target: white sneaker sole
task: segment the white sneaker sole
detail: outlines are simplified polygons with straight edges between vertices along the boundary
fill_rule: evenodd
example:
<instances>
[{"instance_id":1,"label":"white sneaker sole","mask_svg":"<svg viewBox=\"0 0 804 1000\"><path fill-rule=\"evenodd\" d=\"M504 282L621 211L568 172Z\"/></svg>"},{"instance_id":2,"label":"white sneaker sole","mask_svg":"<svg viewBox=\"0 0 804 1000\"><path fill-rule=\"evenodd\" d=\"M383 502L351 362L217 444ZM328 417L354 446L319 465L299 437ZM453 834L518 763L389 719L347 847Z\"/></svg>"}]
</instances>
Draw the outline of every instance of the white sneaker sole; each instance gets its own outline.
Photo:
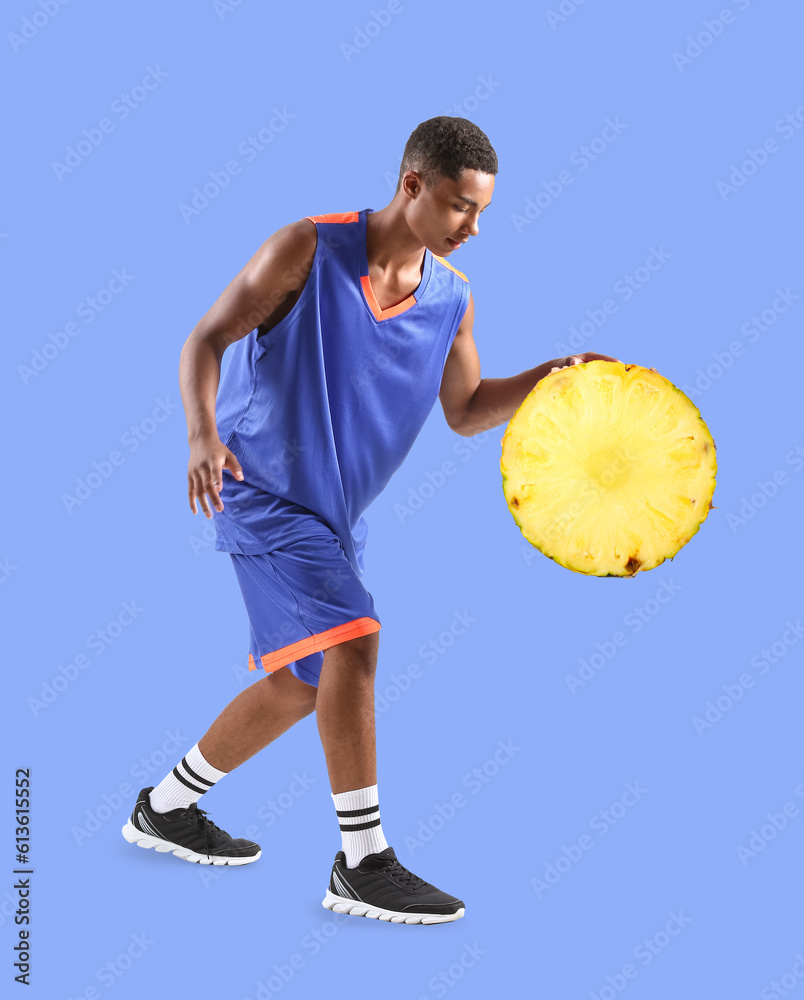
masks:
<instances>
[{"instance_id":1,"label":"white sneaker sole","mask_svg":"<svg viewBox=\"0 0 804 1000\"><path fill-rule=\"evenodd\" d=\"M261 850L251 857L235 858L215 857L204 854L199 854L189 849L181 847L175 844L146 834L135 827L129 820L122 829L122 835L129 842L146 849L152 848L161 853L172 853L176 856L189 862L207 865L226 866L239 866L254 862L260 858Z\"/></svg>"},{"instance_id":2,"label":"white sneaker sole","mask_svg":"<svg viewBox=\"0 0 804 1000\"><path fill-rule=\"evenodd\" d=\"M335 912L367 917L396 923L419 924L430 924L448 922L458 919L464 915L465 910L463 906L454 913L449 914L406 913L398 911L386 910L358 901L337 896L327 889L326 895L322 902L324 907Z\"/></svg>"}]
</instances>

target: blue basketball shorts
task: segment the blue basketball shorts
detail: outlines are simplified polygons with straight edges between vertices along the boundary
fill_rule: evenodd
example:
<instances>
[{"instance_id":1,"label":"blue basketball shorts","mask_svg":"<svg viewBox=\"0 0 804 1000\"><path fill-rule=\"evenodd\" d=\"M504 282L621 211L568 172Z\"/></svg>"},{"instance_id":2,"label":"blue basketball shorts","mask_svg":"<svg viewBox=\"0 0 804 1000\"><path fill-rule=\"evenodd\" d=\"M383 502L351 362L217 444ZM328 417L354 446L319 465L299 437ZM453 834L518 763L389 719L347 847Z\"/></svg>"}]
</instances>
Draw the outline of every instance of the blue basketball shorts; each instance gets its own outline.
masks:
<instances>
[{"instance_id":1,"label":"blue basketball shorts","mask_svg":"<svg viewBox=\"0 0 804 1000\"><path fill-rule=\"evenodd\" d=\"M270 673L286 665L297 678L313 686L318 687L325 649L347 640L380 630L381 626L372 598L346 556L337 536L325 528L270 552L253 555L230 553L247 611L250 627L249 670L263 669Z\"/></svg>"}]
</instances>

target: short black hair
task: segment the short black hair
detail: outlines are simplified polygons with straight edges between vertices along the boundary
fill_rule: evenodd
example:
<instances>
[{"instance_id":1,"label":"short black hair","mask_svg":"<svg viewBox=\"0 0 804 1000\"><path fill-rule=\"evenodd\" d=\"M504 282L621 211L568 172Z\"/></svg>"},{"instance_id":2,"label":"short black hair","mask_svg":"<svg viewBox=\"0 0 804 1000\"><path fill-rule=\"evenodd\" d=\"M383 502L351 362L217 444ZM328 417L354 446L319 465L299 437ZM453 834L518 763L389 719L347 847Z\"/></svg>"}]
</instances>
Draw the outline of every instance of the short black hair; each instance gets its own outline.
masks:
<instances>
[{"instance_id":1,"label":"short black hair","mask_svg":"<svg viewBox=\"0 0 804 1000\"><path fill-rule=\"evenodd\" d=\"M457 181L464 169L471 169L494 175L498 173L498 161L496 153L485 133L471 121L459 117L438 116L420 123L407 140L401 162L396 192L400 190L402 177L407 170L415 170L420 174L426 187L431 189L444 177Z\"/></svg>"}]
</instances>

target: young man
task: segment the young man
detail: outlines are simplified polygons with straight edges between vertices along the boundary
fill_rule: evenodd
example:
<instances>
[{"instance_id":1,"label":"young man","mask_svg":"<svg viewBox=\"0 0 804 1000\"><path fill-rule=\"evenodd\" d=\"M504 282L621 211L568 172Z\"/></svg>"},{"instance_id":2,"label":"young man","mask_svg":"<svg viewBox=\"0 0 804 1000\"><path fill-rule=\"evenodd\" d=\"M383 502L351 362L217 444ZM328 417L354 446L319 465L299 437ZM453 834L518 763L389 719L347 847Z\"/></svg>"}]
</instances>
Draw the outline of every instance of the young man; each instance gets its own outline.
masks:
<instances>
[{"instance_id":1,"label":"young man","mask_svg":"<svg viewBox=\"0 0 804 1000\"><path fill-rule=\"evenodd\" d=\"M485 133L464 118L438 117L419 124L405 145L396 193L386 208L308 216L281 228L268 239L193 330L181 353L180 379L189 432L189 504L216 520L216 549L230 553L251 624L249 667L268 673L225 707L208 731L157 786L143 789L123 833L127 841L206 864L248 864L261 856L258 844L228 836L196 805L202 793L315 709L343 844L334 861L323 906L339 911L399 922L433 924L463 916L464 903L403 868L383 835L379 813L374 722L374 684L381 622L361 581L367 525L362 515L402 463L438 397L451 430L468 437L508 421L534 385L554 368L601 355L582 355L548 362L510 378L482 379L472 333L474 307L468 281L446 258L479 232L478 217L490 204L499 163ZM221 357L231 345L233 357L221 380Z\"/></svg>"}]
</instances>

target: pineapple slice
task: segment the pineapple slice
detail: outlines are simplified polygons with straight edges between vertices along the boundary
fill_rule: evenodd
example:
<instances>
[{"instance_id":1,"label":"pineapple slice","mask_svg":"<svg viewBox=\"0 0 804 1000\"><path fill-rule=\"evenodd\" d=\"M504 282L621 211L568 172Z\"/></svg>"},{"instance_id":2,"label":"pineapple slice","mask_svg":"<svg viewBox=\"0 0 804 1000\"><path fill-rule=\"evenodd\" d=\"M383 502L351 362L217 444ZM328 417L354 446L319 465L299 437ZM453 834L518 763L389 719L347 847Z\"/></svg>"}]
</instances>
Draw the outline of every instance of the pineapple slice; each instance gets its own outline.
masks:
<instances>
[{"instance_id":1,"label":"pineapple slice","mask_svg":"<svg viewBox=\"0 0 804 1000\"><path fill-rule=\"evenodd\" d=\"M625 577L654 568L675 555L697 531L712 507L716 470L715 443L697 408L682 391L652 369L630 364L595 360L558 370L540 380L511 418L502 439L501 471L506 502L525 539L564 568L588 575Z\"/></svg>"}]
</instances>

